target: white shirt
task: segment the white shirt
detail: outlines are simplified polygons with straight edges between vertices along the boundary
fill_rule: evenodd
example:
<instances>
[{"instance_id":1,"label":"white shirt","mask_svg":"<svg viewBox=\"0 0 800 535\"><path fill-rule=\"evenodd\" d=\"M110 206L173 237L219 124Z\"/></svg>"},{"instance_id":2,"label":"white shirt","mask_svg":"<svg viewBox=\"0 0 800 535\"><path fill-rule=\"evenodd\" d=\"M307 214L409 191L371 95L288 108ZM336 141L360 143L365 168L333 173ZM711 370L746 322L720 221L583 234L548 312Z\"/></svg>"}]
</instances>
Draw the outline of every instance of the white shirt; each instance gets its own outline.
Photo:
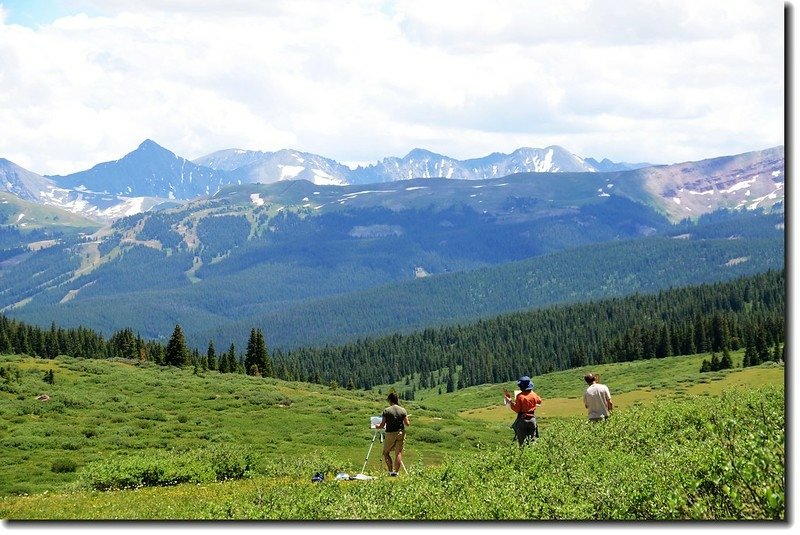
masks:
<instances>
[{"instance_id":1,"label":"white shirt","mask_svg":"<svg viewBox=\"0 0 800 535\"><path fill-rule=\"evenodd\" d=\"M595 383L587 387L583 397L584 403L588 410L588 418L591 419L605 417L609 416L608 406L608 402L611 398L610 392L607 386L602 384Z\"/></svg>"}]
</instances>

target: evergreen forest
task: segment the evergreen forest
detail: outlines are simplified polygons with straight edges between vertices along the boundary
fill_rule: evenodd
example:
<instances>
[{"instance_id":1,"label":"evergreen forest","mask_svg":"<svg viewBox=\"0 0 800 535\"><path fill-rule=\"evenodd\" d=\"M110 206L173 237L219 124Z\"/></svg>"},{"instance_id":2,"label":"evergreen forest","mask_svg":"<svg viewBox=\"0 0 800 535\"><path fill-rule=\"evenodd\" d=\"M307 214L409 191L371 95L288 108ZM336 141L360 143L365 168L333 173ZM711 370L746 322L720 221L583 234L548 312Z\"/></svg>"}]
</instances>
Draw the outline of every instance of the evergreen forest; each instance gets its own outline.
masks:
<instances>
[{"instance_id":1,"label":"evergreen forest","mask_svg":"<svg viewBox=\"0 0 800 535\"><path fill-rule=\"evenodd\" d=\"M509 376L535 375L593 364L624 362L706 352L718 354L745 348L745 366L784 359L782 346L785 336L785 271L771 271L730 281L553 307L503 315L469 324L425 329L411 333L361 339L348 344L269 350L269 335L253 326L246 346L237 350L235 343L219 347L211 339L206 348L189 348L181 325L176 325L167 344L144 339L128 327L106 338L92 329L50 326L47 330L0 315L0 353L31 355L51 359L63 354L81 358L118 358L238 373L367 389L404 380L404 397L414 399L414 390L443 383L448 391L507 380Z\"/></svg>"}]
</instances>

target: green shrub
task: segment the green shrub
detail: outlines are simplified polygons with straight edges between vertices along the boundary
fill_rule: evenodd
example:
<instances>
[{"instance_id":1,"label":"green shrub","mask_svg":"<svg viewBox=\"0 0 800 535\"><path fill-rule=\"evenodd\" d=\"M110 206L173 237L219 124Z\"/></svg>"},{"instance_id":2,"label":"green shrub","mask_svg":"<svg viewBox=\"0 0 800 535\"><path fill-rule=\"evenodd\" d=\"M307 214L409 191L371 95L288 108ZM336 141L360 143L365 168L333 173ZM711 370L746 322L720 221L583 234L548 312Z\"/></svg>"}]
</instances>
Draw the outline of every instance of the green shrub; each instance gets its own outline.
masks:
<instances>
[{"instance_id":1,"label":"green shrub","mask_svg":"<svg viewBox=\"0 0 800 535\"><path fill-rule=\"evenodd\" d=\"M120 456L88 464L79 473L79 485L96 490L126 489L153 486L168 486L183 483L204 483L249 477L252 473L253 465L253 456L246 448L231 446L218 446L208 450L194 450L182 452L168 451L155 451L141 452L128 456Z\"/></svg>"},{"instance_id":2,"label":"green shrub","mask_svg":"<svg viewBox=\"0 0 800 535\"><path fill-rule=\"evenodd\" d=\"M411 435L409 435L409 439L413 436L413 440L433 444L442 442L444 438L441 433L433 430L422 429L415 432Z\"/></svg>"},{"instance_id":3,"label":"green shrub","mask_svg":"<svg viewBox=\"0 0 800 535\"><path fill-rule=\"evenodd\" d=\"M231 479L241 479L252 474L254 462L254 456L247 448L236 446L214 446L209 453L211 467L215 475L215 479L219 481Z\"/></svg>"},{"instance_id":4,"label":"green shrub","mask_svg":"<svg viewBox=\"0 0 800 535\"><path fill-rule=\"evenodd\" d=\"M74 460L66 458L68 459L59 459L53 462L51 466L51 471L55 473L68 473L75 472L78 466Z\"/></svg>"}]
</instances>

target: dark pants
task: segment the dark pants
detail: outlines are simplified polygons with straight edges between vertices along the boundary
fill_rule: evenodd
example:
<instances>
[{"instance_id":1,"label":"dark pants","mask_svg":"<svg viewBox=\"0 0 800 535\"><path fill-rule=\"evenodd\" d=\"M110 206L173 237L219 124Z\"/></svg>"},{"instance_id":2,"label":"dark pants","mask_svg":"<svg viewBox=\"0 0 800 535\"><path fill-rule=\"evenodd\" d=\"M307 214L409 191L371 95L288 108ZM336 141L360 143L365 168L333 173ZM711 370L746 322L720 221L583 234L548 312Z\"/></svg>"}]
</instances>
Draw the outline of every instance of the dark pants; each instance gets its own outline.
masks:
<instances>
[{"instance_id":1,"label":"dark pants","mask_svg":"<svg viewBox=\"0 0 800 535\"><path fill-rule=\"evenodd\" d=\"M517 440L520 447L522 447L526 441L531 442L535 441L539 435L537 422L535 416L527 419L520 413L512 426L515 432L515 437Z\"/></svg>"}]
</instances>

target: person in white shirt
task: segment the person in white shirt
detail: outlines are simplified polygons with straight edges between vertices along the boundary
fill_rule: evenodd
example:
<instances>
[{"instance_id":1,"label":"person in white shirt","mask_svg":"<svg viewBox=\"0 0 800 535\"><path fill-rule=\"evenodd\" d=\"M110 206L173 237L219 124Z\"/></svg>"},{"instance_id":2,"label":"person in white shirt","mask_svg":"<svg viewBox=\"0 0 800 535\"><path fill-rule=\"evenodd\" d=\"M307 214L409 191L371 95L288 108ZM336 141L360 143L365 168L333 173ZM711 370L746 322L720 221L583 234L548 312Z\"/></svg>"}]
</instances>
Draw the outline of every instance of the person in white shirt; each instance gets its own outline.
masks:
<instances>
[{"instance_id":1,"label":"person in white shirt","mask_svg":"<svg viewBox=\"0 0 800 535\"><path fill-rule=\"evenodd\" d=\"M589 421L603 421L608 418L613 408L613 405L610 392L607 386L599 383L599 375L591 373L584 375L584 379L589 386L585 390L583 397L585 407L588 411L588 417Z\"/></svg>"}]
</instances>

